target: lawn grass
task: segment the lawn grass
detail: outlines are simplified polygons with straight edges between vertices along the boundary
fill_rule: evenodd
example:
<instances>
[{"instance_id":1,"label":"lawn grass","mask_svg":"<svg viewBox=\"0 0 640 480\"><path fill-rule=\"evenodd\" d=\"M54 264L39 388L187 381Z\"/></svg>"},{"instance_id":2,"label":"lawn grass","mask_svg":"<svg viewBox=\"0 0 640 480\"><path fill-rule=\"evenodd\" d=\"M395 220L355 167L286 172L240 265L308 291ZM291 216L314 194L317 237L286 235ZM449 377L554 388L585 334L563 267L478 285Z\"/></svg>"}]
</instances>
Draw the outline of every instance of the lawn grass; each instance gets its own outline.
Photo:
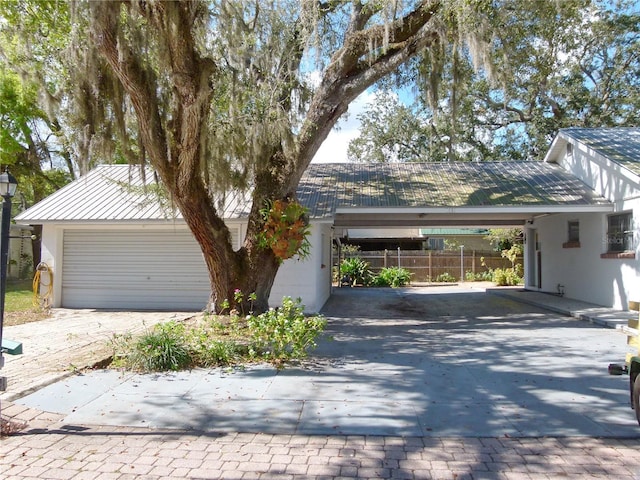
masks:
<instances>
[{"instance_id":1,"label":"lawn grass","mask_svg":"<svg viewBox=\"0 0 640 480\"><path fill-rule=\"evenodd\" d=\"M49 316L48 312L41 308L40 306L34 305L34 298L31 280L23 280L19 281L7 281L5 301L5 311L4 326L17 325L35 321L41 320Z\"/></svg>"}]
</instances>

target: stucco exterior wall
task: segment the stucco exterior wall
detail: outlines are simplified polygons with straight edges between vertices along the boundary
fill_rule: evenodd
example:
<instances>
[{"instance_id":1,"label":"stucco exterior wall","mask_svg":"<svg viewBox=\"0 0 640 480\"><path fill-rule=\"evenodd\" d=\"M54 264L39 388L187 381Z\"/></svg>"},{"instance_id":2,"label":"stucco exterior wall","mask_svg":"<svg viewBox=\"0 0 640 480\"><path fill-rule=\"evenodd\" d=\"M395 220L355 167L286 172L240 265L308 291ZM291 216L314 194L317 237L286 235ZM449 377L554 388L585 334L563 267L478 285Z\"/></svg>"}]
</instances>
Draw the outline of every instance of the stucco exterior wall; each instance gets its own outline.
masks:
<instances>
[{"instance_id":1,"label":"stucco exterior wall","mask_svg":"<svg viewBox=\"0 0 640 480\"><path fill-rule=\"evenodd\" d=\"M306 261L287 260L281 267L275 280L270 299L270 303L273 307L280 305L282 296L287 295L295 298L300 297L310 313L317 312L322 306L329 296L331 284L330 267L330 254L331 230L329 225L312 225L311 245L311 255ZM43 228L41 253L43 262L47 264L53 274L53 295L51 299L51 307L62 307L62 288L63 240L65 230L72 229L76 230L101 228L107 231L112 227L108 225L63 225L45 224ZM159 225L143 225L139 224L126 226L119 223L117 229L128 229L139 232L149 228L157 230ZM243 239L246 229L246 224L234 224L232 228L239 228L239 236ZM165 225L164 228L186 230L186 225ZM50 279L43 274L42 284L49 285ZM172 245L167 245L167 254L170 255ZM320 244L323 240L326 244L324 250ZM321 268L324 263L325 267Z\"/></svg>"},{"instance_id":2,"label":"stucco exterior wall","mask_svg":"<svg viewBox=\"0 0 640 480\"><path fill-rule=\"evenodd\" d=\"M562 290L566 297L624 310L628 308L628 300L640 300L640 188L636 177L629 171L578 142L573 142L572 152L564 152L555 161L614 204L613 214L624 212L633 212L635 258L603 258L602 254L607 253L607 214L602 213L564 214L537 218L526 226L525 265L527 288L538 289L536 251L540 251L540 290L555 293ZM569 248L563 245L568 239L568 221L578 221L580 245Z\"/></svg>"},{"instance_id":3,"label":"stucco exterior wall","mask_svg":"<svg viewBox=\"0 0 640 480\"><path fill-rule=\"evenodd\" d=\"M620 165L609 160L600 154L580 143L572 141L573 149L571 154L565 154L556 160L558 164L576 176L602 196L613 202L620 202L640 198L640 188L636 176Z\"/></svg>"},{"instance_id":4,"label":"stucco exterior wall","mask_svg":"<svg viewBox=\"0 0 640 480\"><path fill-rule=\"evenodd\" d=\"M311 234L309 239L311 244L310 255L302 260L295 258L287 260L281 266L276 277L269 301L270 305L279 305L284 296L295 298L300 297L305 307L305 311L309 313L317 313L322 307L329 297L331 292L331 224L313 223L311 227Z\"/></svg>"},{"instance_id":5,"label":"stucco exterior wall","mask_svg":"<svg viewBox=\"0 0 640 480\"><path fill-rule=\"evenodd\" d=\"M626 310L629 300L640 297L640 252L636 252L636 259L621 259L601 258L601 254L607 252L606 235L607 223L605 214L590 214L568 215L563 214L535 219L534 224L528 226L526 234L527 243L525 253L535 240L533 232L537 233L541 258L541 291L556 293L562 291L566 297L600 305ZM563 243L567 242L568 222L578 220L580 227L580 247L564 248ZM526 270L534 267L530 264L531 256L525 254ZM527 277L527 288L538 288ZM638 210L634 215L640 215Z\"/></svg>"}]
</instances>

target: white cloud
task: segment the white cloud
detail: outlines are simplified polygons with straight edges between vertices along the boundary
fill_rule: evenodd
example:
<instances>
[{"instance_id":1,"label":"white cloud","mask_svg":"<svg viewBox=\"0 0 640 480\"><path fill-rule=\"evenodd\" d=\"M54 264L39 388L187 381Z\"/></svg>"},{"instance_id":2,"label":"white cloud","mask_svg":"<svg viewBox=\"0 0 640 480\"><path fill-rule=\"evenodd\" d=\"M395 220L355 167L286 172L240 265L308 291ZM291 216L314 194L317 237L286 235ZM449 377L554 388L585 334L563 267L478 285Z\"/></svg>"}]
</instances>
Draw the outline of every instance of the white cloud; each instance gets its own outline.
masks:
<instances>
[{"instance_id":1,"label":"white cloud","mask_svg":"<svg viewBox=\"0 0 640 480\"><path fill-rule=\"evenodd\" d=\"M371 102L375 101L375 93L371 92L365 91L352 102L349 107L348 113L339 120L337 124L332 130L316 154L312 162L321 163L348 162L347 153L348 146L350 141L359 135L360 123L357 116L364 111Z\"/></svg>"}]
</instances>

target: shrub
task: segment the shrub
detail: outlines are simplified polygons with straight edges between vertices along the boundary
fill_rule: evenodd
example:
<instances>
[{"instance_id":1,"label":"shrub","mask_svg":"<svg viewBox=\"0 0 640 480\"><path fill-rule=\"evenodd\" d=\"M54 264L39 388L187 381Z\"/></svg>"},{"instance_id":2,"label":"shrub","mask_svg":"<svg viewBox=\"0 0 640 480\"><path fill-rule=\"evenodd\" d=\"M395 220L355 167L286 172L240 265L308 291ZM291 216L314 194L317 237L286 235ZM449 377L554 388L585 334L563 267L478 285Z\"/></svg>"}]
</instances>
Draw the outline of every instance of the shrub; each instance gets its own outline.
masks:
<instances>
[{"instance_id":1,"label":"shrub","mask_svg":"<svg viewBox=\"0 0 640 480\"><path fill-rule=\"evenodd\" d=\"M240 329L236 317L234 317L225 325L218 321L216 317L212 317L203 325L195 327L188 331L185 340L188 342L194 364L203 367L209 367L234 364L238 362L246 355L248 350L247 346L240 343L236 339L240 334ZM221 336L231 337L221 339Z\"/></svg>"},{"instance_id":2,"label":"shrub","mask_svg":"<svg viewBox=\"0 0 640 480\"><path fill-rule=\"evenodd\" d=\"M344 259L340 265L340 274L341 278L347 277L351 285L360 284L366 286L371 284L373 277L369 267L369 263L358 257L351 257L353 258Z\"/></svg>"},{"instance_id":3,"label":"shrub","mask_svg":"<svg viewBox=\"0 0 640 480\"><path fill-rule=\"evenodd\" d=\"M376 286L389 286L395 288L401 287L406 285L410 282L412 274L407 270L401 267L385 267L380 272L373 280L373 284Z\"/></svg>"},{"instance_id":4,"label":"shrub","mask_svg":"<svg viewBox=\"0 0 640 480\"><path fill-rule=\"evenodd\" d=\"M474 281L493 281L493 270L486 270L482 272L476 272L475 274L469 270L465 274L465 280L473 282Z\"/></svg>"},{"instance_id":5,"label":"shrub","mask_svg":"<svg viewBox=\"0 0 640 480\"><path fill-rule=\"evenodd\" d=\"M447 272L444 272L436 277L436 282L453 283L457 281L457 280L454 276Z\"/></svg>"},{"instance_id":6,"label":"shrub","mask_svg":"<svg viewBox=\"0 0 640 480\"><path fill-rule=\"evenodd\" d=\"M240 361L242 357L246 355L248 351L248 347L232 341L210 340L198 348L195 352L194 357L194 361L198 366L209 367L234 364Z\"/></svg>"},{"instance_id":7,"label":"shrub","mask_svg":"<svg viewBox=\"0 0 640 480\"><path fill-rule=\"evenodd\" d=\"M141 336L133 337L130 333L112 336L111 343L114 350L113 365L133 370L147 372L177 370L195 366L208 367L235 364L247 361L254 361L258 358L272 362L281 367L285 361L305 358L309 350L316 347L316 339L327 324L322 317L305 318L304 307L299 301L284 296L281 308L270 310L259 316L249 315L241 317L236 313L226 316L205 316L201 322L185 324L174 322L159 324Z\"/></svg>"},{"instance_id":8,"label":"shrub","mask_svg":"<svg viewBox=\"0 0 640 480\"><path fill-rule=\"evenodd\" d=\"M272 361L278 362L295 358L305 358L309 349L317 347L316 338L324 329L326 322L322 317L305 318L304 307L300 302L300 298L294 301L289 297L284 297L280 308L270 310L256 317L248 317L248 323L252 340L251 344L255 354Z\"/></svg>"},{"instance_id":9,"label":"shrub","mask_svg":"<svg viewBox=\"0 0 640 480\"><path fill-rule=\"evenodd\" d=\"M121 363L129 369L148 372L156 371L179 370L191 365L191 357L184 339L184 325L174 322L155 325L151 330L135 340L129 336L120 337L128 353L121 355Z\"/></svg>"},{"instance_id":10,"label":"shrub","mask_svg":"<svg viewBox=\"0 0 640 480\"><path fill-rule=\"evenodd\" d=\"M493 270L493 281L496 285L501 286L514 286L520 284L522 281L517 268L498 268Z\"/></svg>"}]
</instances>

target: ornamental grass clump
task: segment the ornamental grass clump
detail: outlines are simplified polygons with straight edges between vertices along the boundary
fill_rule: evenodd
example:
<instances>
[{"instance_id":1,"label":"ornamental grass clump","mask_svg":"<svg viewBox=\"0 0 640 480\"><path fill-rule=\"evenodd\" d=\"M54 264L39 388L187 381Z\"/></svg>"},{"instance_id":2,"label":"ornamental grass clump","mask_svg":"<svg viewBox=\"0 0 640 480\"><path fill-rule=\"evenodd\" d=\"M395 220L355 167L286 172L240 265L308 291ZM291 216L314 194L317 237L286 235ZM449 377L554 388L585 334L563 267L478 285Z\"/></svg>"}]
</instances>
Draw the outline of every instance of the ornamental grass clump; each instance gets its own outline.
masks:
<instances>
[{"instance_id":1,"label":"ornamental grass clump","mask_svg":"<svg viewBox=\"0 0 640 480\"><path fill-rule=\"evenodd\" d=\"M127 353L120 356L123 366L132 370L148 372L167 371L176 371L189 367L192 362L188 347L185 341L185 326L174 321L157 325L137 339L124 337L125 343L128 344Z\"/></svg>"}]
</instances>

